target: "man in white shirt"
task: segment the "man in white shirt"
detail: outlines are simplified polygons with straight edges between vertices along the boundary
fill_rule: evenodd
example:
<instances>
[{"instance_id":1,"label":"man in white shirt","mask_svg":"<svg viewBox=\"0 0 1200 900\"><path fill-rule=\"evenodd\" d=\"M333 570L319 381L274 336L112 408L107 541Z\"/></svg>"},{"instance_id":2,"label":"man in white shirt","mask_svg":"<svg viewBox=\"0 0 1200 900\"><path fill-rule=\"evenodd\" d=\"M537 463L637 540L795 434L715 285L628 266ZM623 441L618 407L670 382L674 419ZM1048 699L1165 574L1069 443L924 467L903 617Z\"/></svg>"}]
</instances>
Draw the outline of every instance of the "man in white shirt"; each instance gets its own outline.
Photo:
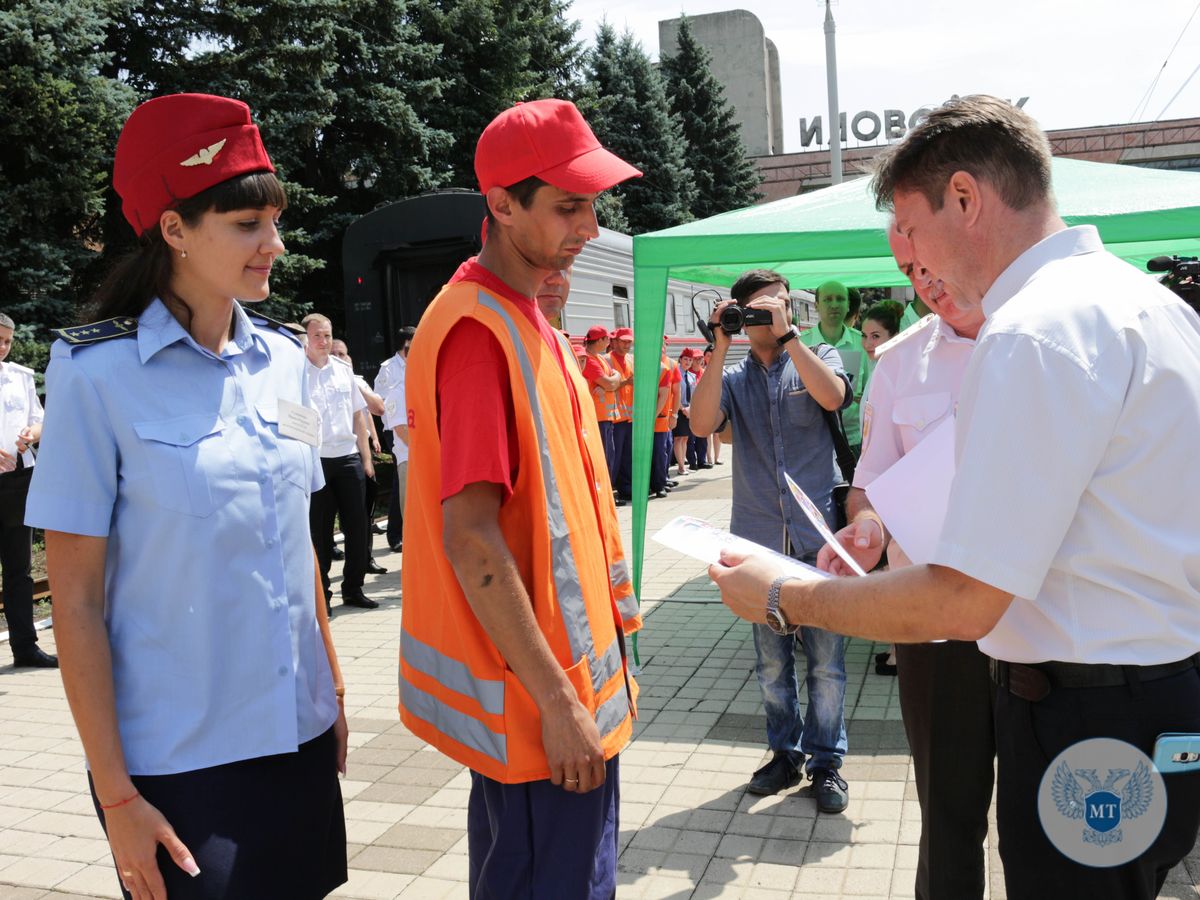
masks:
<instances>
[{"instance_id":1,"label":"man in white shirt","mask_svg":"<svg viewBox=\"0 0 1200 900\"><path fill-rule=\"evenodd\" d=\"M387 543L393 552L402 552L403 522L403 511L406 493L408 454L408 434L407 407L405 401L405 376L407 356L415 330L411 325L398 330L396 337L397 352L381 365L375 380L375 390L383 398L384 410L381 416L384 426L392 432L392 451L397 468L393 482L386 535Z\"/></svg>"},{"instance_id":2,"label":"man in white shirt","mask_svg":"<svg viewBox=\"0 0 1200 900\"><path fill-rule=\"evenodd\" d=\"M936 643L902 643L895 646L903 720L913 760L922 823L915 887L915 900L982 900L986 886L983 844L987 835L995 756L992 693L988 660L973 641L954 640ZM878 563L884 549L883 525L866 494L866 488L929 436L945 419L954 417L964 374L985 316L979 307L959 307L942 283L915 261L910 242L893 227L887 236L898 266L910 280L917 294L934 313L877 348L877 363L862 407L863 447L847 502L850 524L836 535L850 549L862 568L869 571ZM842 575L853 575L828 543L820 552L817 567ZM885 545L889 566L894 569L912 564L894 538Z\"/></svg>"},{"instance_id":3,"label":"man in white shirt","mask_svg":"<svg viewBox=\"0 0 1200 900\"><path fill-rule=\"evenodd\" d=\"M376 608L379 604L364 595L363 586L368 557L364 478L373 473L365 416L366 404L350 366L330 354L333 343L330 320L318 314L311 314L303 320L307 335L305 371L311 400L320 416L322 429L320 453L326 486L312 495L310 510L310 524L327 602L330 598L329 572L332 558L334 521L337 516L344 538L344 562L341 592L343 604L368 609Z\"/></svg>"},{"instance_id":4,"label":"man in white shirt","mask_svg":"<svg viewBox=\"0 0 1200 900\"><path fill-rule=\"evenodd\" d=\"M33 621L32 530L24 524L26 499L35 460L32 448L40 439L44 412L36 392L33 370L6 360L13 343L15 323L9 316L0 313L0 567L3 573L4 610L15 667L57 668L57 657L46 653L37 646L37 636Z\"/></svg>"},{"instance_id":5,"label":"man in white shirt","mask_svg":"<svg viewBox=\"0 0 1200 900\"><path fill-rule=\"evenodd\" d=\"M1200 521L1194 504L1200 488L1192 456L1200 443L1200 317L1141 271L1106 253L1093 226L1067 228L1053 206L1049 143L1030 116L997 98L970 95L946 103L881 155L873 184L881 207L894 206L897 228L911 243L916 259L939 276L960 304L981 306L987 320L964 376L956 421L956 470L944 525L931 563L861 578L814 582L781 581L772 562L730 556L709 571L735 614L759 622L769 615L881 640L975 639L992 660L998 763L998 829L1009 897L1152 898L1194 844L1200 825L1200 777L1166 774L1156 783L1145 760L1162 732L1200 733ZM1092 749L1067 750L1094 737L1119 741L1129 768L1093 761ZM1163 824L1138 833L1135 819L1154 803ZM1088 843L1106 862L1083 863ZM1113 828L1126 803L1129 827ZM1099 792L1113 801L1088 803Z\"/></svg>"}]
</instances>

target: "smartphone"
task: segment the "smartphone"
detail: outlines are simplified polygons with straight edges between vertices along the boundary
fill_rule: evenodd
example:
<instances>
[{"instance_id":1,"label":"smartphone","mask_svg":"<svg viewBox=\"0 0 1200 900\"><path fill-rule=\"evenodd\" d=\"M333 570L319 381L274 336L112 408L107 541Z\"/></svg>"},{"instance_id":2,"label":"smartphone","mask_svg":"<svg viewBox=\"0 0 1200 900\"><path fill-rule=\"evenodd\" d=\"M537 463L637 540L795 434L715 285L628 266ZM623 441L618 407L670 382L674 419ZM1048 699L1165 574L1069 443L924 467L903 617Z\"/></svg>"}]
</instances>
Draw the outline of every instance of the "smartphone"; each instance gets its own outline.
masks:
<instances>
[{"instance_id":1,"label":"smartphone","mask_svg":"<svg viewBox=\"0 0 1200 900\"><path fill-rule=\"evenodd\" d=\"M1200 734L1192 733L1163 733L1156 740L1153 756L1153 763L1161 774L1168 774L1192 772L1200 773Z\"/></svg>"}]
</instances>

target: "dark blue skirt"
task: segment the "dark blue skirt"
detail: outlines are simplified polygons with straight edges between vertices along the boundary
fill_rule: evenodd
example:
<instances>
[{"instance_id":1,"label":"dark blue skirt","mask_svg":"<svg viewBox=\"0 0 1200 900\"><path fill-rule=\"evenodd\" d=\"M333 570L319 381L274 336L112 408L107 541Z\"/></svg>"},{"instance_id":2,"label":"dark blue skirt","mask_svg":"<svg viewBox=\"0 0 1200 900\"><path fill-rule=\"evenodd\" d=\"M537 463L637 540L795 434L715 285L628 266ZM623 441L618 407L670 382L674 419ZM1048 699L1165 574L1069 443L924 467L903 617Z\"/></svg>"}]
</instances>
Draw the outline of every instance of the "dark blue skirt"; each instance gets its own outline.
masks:
<instances>
[{"instance_id":1,"label":"dark blue skirt","mask_svg":"<svg viewBox=\"0 0 1200 900\"><path fill-rule=\"evenodd\" d=\"M342 800L336 767L336 743L332 728L292 753L251 759L190 772L161 776L135 776L131 779L141 795L164 815L193 856L202 873L194 879L182 871L160 845L157 859L170 900L317 900L347 881L346 834ZM106 823L93 789L92 796L102 826Z\"/></svg>"}]
</instances>

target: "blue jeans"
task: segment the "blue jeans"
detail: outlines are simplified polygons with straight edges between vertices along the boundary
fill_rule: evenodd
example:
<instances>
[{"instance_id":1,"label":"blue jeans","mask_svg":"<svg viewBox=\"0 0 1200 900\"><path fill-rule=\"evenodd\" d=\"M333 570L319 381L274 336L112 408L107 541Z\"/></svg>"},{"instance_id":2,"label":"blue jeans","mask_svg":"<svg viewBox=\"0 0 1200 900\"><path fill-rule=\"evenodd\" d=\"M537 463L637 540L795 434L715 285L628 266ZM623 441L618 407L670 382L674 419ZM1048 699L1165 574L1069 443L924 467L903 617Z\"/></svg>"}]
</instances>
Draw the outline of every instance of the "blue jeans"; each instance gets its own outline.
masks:
<instances>
[{"instance_id":1,"label":"blue jeans","mask_svg":"<svg viewBox=\"0 0 1200 900\"><path fill-rule=\"evenodd\" d=\"M816 627L802 627L800 631L807 663L808 706L805 715L801 717L795 662L795 637L777 635L765 625L755 624L753 628L757 660L756 672L764 701L769 746L774 751L786 752L794 765L799 769L807 758L807 772L817 768L839 769L847 749L844 704L846 678L844 660L844 637Z\"/></svg>"}]
</instances>

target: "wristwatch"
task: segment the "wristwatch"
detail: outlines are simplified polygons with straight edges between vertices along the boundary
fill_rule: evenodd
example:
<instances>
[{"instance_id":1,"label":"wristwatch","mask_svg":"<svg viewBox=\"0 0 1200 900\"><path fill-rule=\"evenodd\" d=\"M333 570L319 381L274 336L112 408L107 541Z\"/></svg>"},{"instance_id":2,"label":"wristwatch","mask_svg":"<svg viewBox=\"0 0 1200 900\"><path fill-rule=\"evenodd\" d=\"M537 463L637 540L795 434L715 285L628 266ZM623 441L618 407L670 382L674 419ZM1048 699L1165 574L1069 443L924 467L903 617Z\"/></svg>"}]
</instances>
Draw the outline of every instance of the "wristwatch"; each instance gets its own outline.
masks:
<instances>
[{"instance_id":1,"label":"wristwatch","mask_svg":"<svg viewBox=\"0 0 1200 900\"><path fill-rule=\"evenodd\" d=\"M786 334L777 339L777 345L781 347L785 345L792 340L798 337L798 333L795 326L791 326Z\"/></svg>"},{"instance_id":2,"label":"wristwatch","mask_svg":"<svg viewBox=\"0 0 1200 900\"><path fill-rule=\"evenodd\" d=\"M794 634L798 630L799 625L790 625L779 609L781 587L785 582L793 580L793 576L783 575L774 580L769 589L766 613L766 623L769 629L778 635L783 636Z\"/></svg>"}]
</instances>

